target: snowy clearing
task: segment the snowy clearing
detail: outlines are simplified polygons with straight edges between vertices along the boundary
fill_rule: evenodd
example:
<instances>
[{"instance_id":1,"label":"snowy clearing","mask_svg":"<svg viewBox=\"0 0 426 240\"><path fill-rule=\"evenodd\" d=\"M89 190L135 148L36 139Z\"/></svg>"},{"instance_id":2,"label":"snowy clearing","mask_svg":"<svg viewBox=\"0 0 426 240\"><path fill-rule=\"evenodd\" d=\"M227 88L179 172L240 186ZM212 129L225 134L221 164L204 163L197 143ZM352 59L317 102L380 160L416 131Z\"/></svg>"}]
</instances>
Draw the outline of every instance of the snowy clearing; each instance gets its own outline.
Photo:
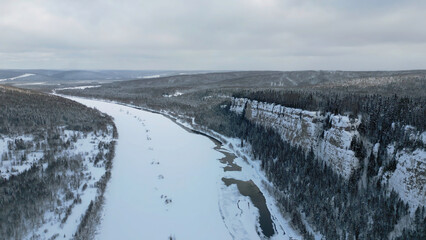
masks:
<instances>
[{"instance_id":1,"label":"snowy clearing","mask_svg":"<svg viewBox=\"0 0 426 240\"><path fill-rule=\"evenodd\" d=\"M13 80L21 78L23 78L35 75L35 74L26 73L26 74L21 75L14 77L10 78L0 79L0 82L3 81Z\"/></svg>"},{"instance_id":2,"label":"snowy clearing","mask_svg":"<svg viewBox=\"0 0 426 240\"><path fill-rule=\"evenodd\" d=\"M184 94L183 93L178 91L177 91L173 94L164 94L163 97L167 97L167 98L180 96Z\"/></svg>"},{"instance_id":3,"label":"snowy clearing","mask_svg":"<svg viewBox=\"0 0 426 240\"><path fill-rule=\"evenodd\" d=\"M77 89L82 90L86 89L93 88L101 87L101 85L88 85L86 86L82 86L72 87L60 88L55 90L70 90Z\"/></svg>"},{"instance_id":4,"label":"snowy clearing","mask_svg":"<svg viewBox=\"0 0 426 240\"><path fill-rule=\"evenodd\" d=\"M14 86L24 86L39 85L45 85L48 83L46 82L35 82L31 83L31 82L29 83L24 83L14 84Z\"/></svg>"},{"instance_id":5,"label":"snowy clearing","mask_svg":"<svg viewBox=\"0 0 426 240\"><path fill-rule=\"evenodd\" d=\"M139 77L139 78L148 79L154 78L158 78L161 76L157 74L158 75L152 75Z\"/></svg>"}]
</instances>

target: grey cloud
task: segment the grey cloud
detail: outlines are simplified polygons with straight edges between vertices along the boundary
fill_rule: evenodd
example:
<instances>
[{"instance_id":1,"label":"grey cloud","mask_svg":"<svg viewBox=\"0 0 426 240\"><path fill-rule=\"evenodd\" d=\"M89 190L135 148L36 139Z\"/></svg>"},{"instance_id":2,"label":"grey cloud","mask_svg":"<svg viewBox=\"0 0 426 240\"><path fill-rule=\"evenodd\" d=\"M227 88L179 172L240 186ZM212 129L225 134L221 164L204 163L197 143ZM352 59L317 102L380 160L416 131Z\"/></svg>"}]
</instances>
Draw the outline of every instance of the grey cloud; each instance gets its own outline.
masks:
<instances>
[{"instance_id":1,"label":"grey cloud","mask_svg":"<svg viewBox=\"0 0 426 240\"><path fill-rule=\"evenodd\" d=\"M174 1L170 0L142 1L133 0L121 1L108 0L100 1L66 0L62 1L48 0L21 1L3 0L0 4L0 68L35 68L124 69L243 70L265 69L284 70L313 69L369 70L380 69L409 69L426 67L426 33L422 26L426 19L424 1L339 1L335 0L315 1L277 0L221 0L211 1L189 0Z\"/></svg>"}]
</instances>

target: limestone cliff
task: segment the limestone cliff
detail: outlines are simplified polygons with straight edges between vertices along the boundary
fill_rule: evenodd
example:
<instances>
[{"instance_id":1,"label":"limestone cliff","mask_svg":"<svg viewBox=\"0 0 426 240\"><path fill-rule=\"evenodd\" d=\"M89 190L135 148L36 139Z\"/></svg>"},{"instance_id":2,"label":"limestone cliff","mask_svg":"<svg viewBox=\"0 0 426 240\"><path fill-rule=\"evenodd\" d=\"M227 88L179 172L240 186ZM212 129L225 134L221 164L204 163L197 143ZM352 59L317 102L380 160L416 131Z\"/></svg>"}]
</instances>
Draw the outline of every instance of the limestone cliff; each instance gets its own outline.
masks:
<instances>
[{"instance_id":1,"label":"limestone cliff","mask_svg":"<svg viewBox=\"0 0 426 240\"><path fill-rule=\"evenodd\" d=\"M353 118L346 116L318 112L286 107L277 104L261 102L244 98L233 98L230 110L239 114L245 114L245 118L255 123L270 127L280 134L282 139L296 146L299 146L308 151L312 149L315 155L329 166L337 173L348 180L352 173L361 167L366 167L361 165L369 162L365 159L359 159L351 145L353 141L359 138L363 138L357 130L362 120L361 117ZM385 171L383 166L380 170L377 177L381 179L382 183L390 189L394 189L401 197L412 206L422 205L426 205L426 153L423 147L412 150L404 148L396 150L390 144L388 154L388 158L397 160L396 169L393 171ZM412 132L413 138L422 141L425 145L426 133L417 132L411 128L406 128ZM373 152L377 146L364 140L368 153Z\"/></svg>"}]
</instances>

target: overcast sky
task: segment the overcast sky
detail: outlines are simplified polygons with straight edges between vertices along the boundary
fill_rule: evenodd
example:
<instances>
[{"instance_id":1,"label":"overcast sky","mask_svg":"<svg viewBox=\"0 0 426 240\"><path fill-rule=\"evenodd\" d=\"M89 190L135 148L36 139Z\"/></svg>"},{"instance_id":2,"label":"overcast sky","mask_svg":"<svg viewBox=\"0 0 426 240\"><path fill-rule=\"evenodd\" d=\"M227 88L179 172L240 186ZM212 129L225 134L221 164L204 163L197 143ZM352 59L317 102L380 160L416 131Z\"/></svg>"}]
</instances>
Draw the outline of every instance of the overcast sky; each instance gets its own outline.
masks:
<instances>
[{"instance_id":1,"label":"overcast sky","mask_svg":"<svg viewBox=\"0 0 426 240\"><path fill-rule=\"evenodd\" d=\"M426 1L394 0L257 0L59 0L0 0L0 68L86 69L191 70L360 70L426 69Z\"/></svg>"}]
</instances>

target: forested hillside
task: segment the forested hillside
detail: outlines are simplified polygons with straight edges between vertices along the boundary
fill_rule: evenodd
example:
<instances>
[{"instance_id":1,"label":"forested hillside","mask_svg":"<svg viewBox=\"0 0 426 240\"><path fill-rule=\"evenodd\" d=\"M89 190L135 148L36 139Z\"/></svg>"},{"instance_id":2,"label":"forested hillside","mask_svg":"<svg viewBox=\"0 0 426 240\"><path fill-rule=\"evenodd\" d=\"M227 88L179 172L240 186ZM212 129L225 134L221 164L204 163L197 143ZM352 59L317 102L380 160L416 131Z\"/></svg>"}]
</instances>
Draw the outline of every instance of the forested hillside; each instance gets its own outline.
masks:
<instances>
[{"instance_id":1,"label":"forested hillside","mask_svg":"<svg viewBox=\"0 0 426 240\"><path fill-rule=\"evenodd\" d=\"M11 87L0 86L0 133L5 134L21 134L38 132L42 132L59 126L63 126L68 130L82 131L87 132L97 130L105 130L108 124L111 124L111 119L97 111L60 97L40 93Z\"/></svg>"},{"instance_id":2,"label":"forested hillside","mask_svg":"<svg viewBox=\"0 0 426 240\"><path fill-rule=\"evenodd\" d=\"M46 239L59 237L83 239L77 236L86 237L93 233L97 216L103 200L103 193L110 174L114 149L115 127L111 118L94 109L90 109L78 103L59 97L11 87L0 86L0 151L1 155L0 166L0 239Z\"/></svg>"}]
</instances>

